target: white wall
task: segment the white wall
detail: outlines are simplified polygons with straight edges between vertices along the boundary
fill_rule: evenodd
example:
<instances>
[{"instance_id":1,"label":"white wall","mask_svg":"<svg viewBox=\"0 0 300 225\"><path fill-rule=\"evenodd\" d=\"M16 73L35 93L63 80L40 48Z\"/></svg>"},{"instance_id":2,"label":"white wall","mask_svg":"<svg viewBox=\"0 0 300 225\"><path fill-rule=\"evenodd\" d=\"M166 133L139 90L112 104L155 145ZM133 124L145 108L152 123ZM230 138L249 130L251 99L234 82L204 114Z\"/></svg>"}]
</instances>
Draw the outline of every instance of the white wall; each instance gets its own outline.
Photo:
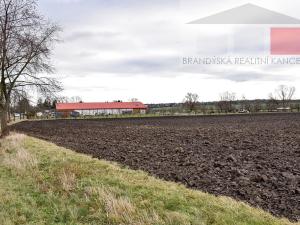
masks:
<instances>
[{"instance_id":1,"label":"white wall","mask_svg":"<svg viewBox=\"0 0 300 225\"><path fill-rule=\"evenodd\" d=\"M95 116L96 114L99 115L103 115L101 114L108 115L119 115L125 113L132 113L133 111L133 109L98 109L94 110L74 110L77 112L84 116L85 115Z\"/></svg>"}]
</instances>

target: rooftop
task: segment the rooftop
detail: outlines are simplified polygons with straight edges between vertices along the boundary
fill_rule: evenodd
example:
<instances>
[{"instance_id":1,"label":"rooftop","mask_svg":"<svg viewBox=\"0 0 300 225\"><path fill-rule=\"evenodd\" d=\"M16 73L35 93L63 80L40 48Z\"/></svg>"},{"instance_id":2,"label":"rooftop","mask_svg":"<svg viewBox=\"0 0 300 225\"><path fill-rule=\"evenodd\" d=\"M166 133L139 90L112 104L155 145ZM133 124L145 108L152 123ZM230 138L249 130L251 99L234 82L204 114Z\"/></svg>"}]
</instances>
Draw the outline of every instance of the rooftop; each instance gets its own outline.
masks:
<instances>
[{"instance_id":1,"label":"rooftop","mask_svg":"<svg viewBox=\"0 0 300 225\"><path fill-rule=\"evenodd\" d=\"M95 102L93 103L57 103L56 106L56 110L80 110L99 109L147 109L147 106L140 102Z\"/></svg>"}]
</instances>

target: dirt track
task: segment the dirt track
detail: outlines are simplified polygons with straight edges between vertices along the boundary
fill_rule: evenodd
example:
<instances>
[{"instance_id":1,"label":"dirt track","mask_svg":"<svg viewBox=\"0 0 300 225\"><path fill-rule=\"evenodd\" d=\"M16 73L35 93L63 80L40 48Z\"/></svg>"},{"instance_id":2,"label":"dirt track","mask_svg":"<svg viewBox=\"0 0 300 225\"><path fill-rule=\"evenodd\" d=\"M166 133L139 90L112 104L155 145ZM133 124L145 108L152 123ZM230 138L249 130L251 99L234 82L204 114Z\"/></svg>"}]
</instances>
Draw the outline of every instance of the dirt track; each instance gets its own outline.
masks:
<instances>
[{"instance_id":1,"label":"dirt track","mask_svg":"<svg viewBox=\"0 0 300 225\"><path fill-rule=\"evenodd\" d=\"M47 121L23 122L12 126L12 128L36 137L49 140L59 145L100 158L118 162L134 169L141 169L161 178L182 183L190 187L218 195L226 195L249 203L254 206L258 206L278 216L284 216L292 220L300 220L300 114L278 114L276 115L251 115L207 117L154 118L136 119L96 120L69 120Z\"/></svg>"}]
</instances>

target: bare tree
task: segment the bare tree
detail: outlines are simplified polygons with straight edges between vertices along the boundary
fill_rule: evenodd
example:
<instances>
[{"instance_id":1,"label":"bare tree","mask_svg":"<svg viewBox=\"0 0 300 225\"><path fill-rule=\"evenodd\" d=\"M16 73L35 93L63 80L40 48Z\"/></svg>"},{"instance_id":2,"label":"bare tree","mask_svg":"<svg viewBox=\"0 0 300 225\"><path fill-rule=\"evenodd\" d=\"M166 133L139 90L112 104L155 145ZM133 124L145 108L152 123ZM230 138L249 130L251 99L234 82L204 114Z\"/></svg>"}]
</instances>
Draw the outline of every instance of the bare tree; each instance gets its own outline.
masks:
<instances>
[{"instance_id":1,"label":"bare tree","mask_svg":"<svg viewBox=\"0 0 300 225\"><path fill-rule=\"evenodd\" d=\"M26 110L23 110L25 108L26 104L26 100L27 101L29 105L30 103L29 97L27 92L22 89L18 89L20 90L15 90L11 93L8 114L8 121L11 121L11 113L21 113L25 114L26 112ZM15 115L14 118L15 120ZM25 106L23 107L21 106ZM22 108L22 110L20 109Z\"/></svg>"},{"instance_id":2,"label":"bare tree","mask_svg":"<svg viewBox=\"0 0 300 225\"><path fill-rule=\"evenodd\" d=\"M199 101L199 97L198 94L194 93L187 93L184 99L184 104L189 110L190 111L192 112L193 111L196 109L196 105L197 105Z\"/></svg>"},{"instance_id":3,"label":"bare tree","mask_svg":"<svg viewBox=\"0 0 300 225\"><path fill-rule=\"evenodd\" d=\"M218 106L221 112L226 112L226 113L234 111L233 110L233 103L236 99L236 95L237 94L233 93L227 91L225 92L220 94L220 101L218 102Z\"/></svg>"},{"instance_id":4,"label":"bare tree","mask_svg":"<svg viewBox=\"0 0 300 225\"><path fill-rule=\"evenodd\" d=\"M269 100L268 98L267 104L266 106L268 111L275 111L278 107L279 103L277 99L276 100L276 96L275 98L271 92L269 95Z\"/></svg>"},{"instance_id":5,"label":"bare tree","mask_svg":"<svg viewBox=\"0 0 300 225\"><path fill-rule=\"evenodd\" d=\"M251 105L249 100L246 100L248 99L244 96L246 95L242 95L242 97L240 101L241 102L241 106L240 110L247 111L249 111L250 113L251 109Z\"/></svg>"},{"instance_id":6,"label":"bare tree","mask_svg":"<svg viewBox=\"0 0 300 225\"><path fill-rule=\"evenodd\" d=\"M70 103L78 103L82 102L82 98L78 96L72 96L70 99Z\"/></svg>"},{"instance_id":7,"label":"bare tree","mask_svg":"<svg viewBox=\"0 0 300 225\"><path fill-rule=\"evenodd\" d=\"M1 131L2 135L8 134L7 125L7 114L9 106L10 98L13 92L25 87L28 88L34 87L43 93L47 93L61 90L60 84L54 79L47 75L41 76L41 74L50 74L53 70L49 60L53 44L57 39L59 28L55 25L44 19L37 11L37 4L36 0L0 0L0 74L1 78L0 83L0 102L1 124Z\"/></svg>"},{"instance_id":8,"label":"bare tree","mask_svg":"<svg viewBox=\"0 0 300 225\"><path fill-rule=\"evenodd\" d=\"M57 102L60 103L70 103L70 101L69 97L65 96L60 96L56 98Z\"/></svg>"},{"instance_id":9,"label":"bare tree","mask_svg":"<svg viewBox=\"0 0 300 225\"><path fill-rule=\"evenodd\" d=\"M295 105L295 107L299 113L300 111L300 104L299 103Z\"/></svg>"},{"instance_id":10,"label":"bare tree","mask_svg":"<svg viewBox=\"0 0 300 225\"><path fill-rule=\"evenodd\" d=\"M132 98L131 97L130 102L138 102L140 101L136 98Z\"/></svg>"},{"instance_id":11,"label":"bare tree","mask_svg":"<svg viewBox=\"0 0 300 225\"><path fill-rule=\"evenodd\" d=\"M287 106L289 102L293 97L295 93L296 90L295 87L289 87L285 85L280 85L275 91L276 94L278 98L281 102L282 103L282 107L287 107Z\"/></svg>"},{"instance_id":12,"label":"bare tree","mask_svg":"<svg viewBox=\"0 0 300 225\"><path fill-rule=\"evenodd\" d=\"M251 106L251 110L249 111L256 113L256 112L260 112L262 109L262 105L260 100L259 99L255 99L257 100L252 101Z\"/></svg>"}]
</instances>

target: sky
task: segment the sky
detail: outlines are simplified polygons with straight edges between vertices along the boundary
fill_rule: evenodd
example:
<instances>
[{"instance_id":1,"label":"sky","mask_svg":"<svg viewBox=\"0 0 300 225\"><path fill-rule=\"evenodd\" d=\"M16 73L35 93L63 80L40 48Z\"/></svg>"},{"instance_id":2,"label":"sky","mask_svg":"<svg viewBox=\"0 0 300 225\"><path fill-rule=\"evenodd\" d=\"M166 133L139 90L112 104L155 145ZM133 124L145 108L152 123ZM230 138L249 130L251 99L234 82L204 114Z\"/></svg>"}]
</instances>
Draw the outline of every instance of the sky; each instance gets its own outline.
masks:
<instances>
[{"instance_id":1,"label":"sky","mask_svg":"<svg viewBox=\"0 0 300 225\"><path fill-rule=\"evenodd\" d=\"M184 63L186 59L241 58L253 58L270 56L270 30L273 25L211 25L189 24L189 22L235 7L245 4L250 3L297 18L300 7L300 0L225 0L221 1L213 0L143 0L39 0L39 6L41 13L61 26L63 30L60 34L60 41L53 50L52 62L56 70L53 75L61 81L64 87L63 96L79 96L86 102L95 102L119 100L126 101L135 97L145 103L156 103L181 102L187 92L197 93L202 101L212 101L219 100L221 93L226 91L235 92L238 98L244 96L248 99L265 98L281 84L295 86L297 90L294 98L300 98L300 83L299 64L294 65L266 64L208 64L198 63L188 64Z\"/></svg>"}]
</instances>

